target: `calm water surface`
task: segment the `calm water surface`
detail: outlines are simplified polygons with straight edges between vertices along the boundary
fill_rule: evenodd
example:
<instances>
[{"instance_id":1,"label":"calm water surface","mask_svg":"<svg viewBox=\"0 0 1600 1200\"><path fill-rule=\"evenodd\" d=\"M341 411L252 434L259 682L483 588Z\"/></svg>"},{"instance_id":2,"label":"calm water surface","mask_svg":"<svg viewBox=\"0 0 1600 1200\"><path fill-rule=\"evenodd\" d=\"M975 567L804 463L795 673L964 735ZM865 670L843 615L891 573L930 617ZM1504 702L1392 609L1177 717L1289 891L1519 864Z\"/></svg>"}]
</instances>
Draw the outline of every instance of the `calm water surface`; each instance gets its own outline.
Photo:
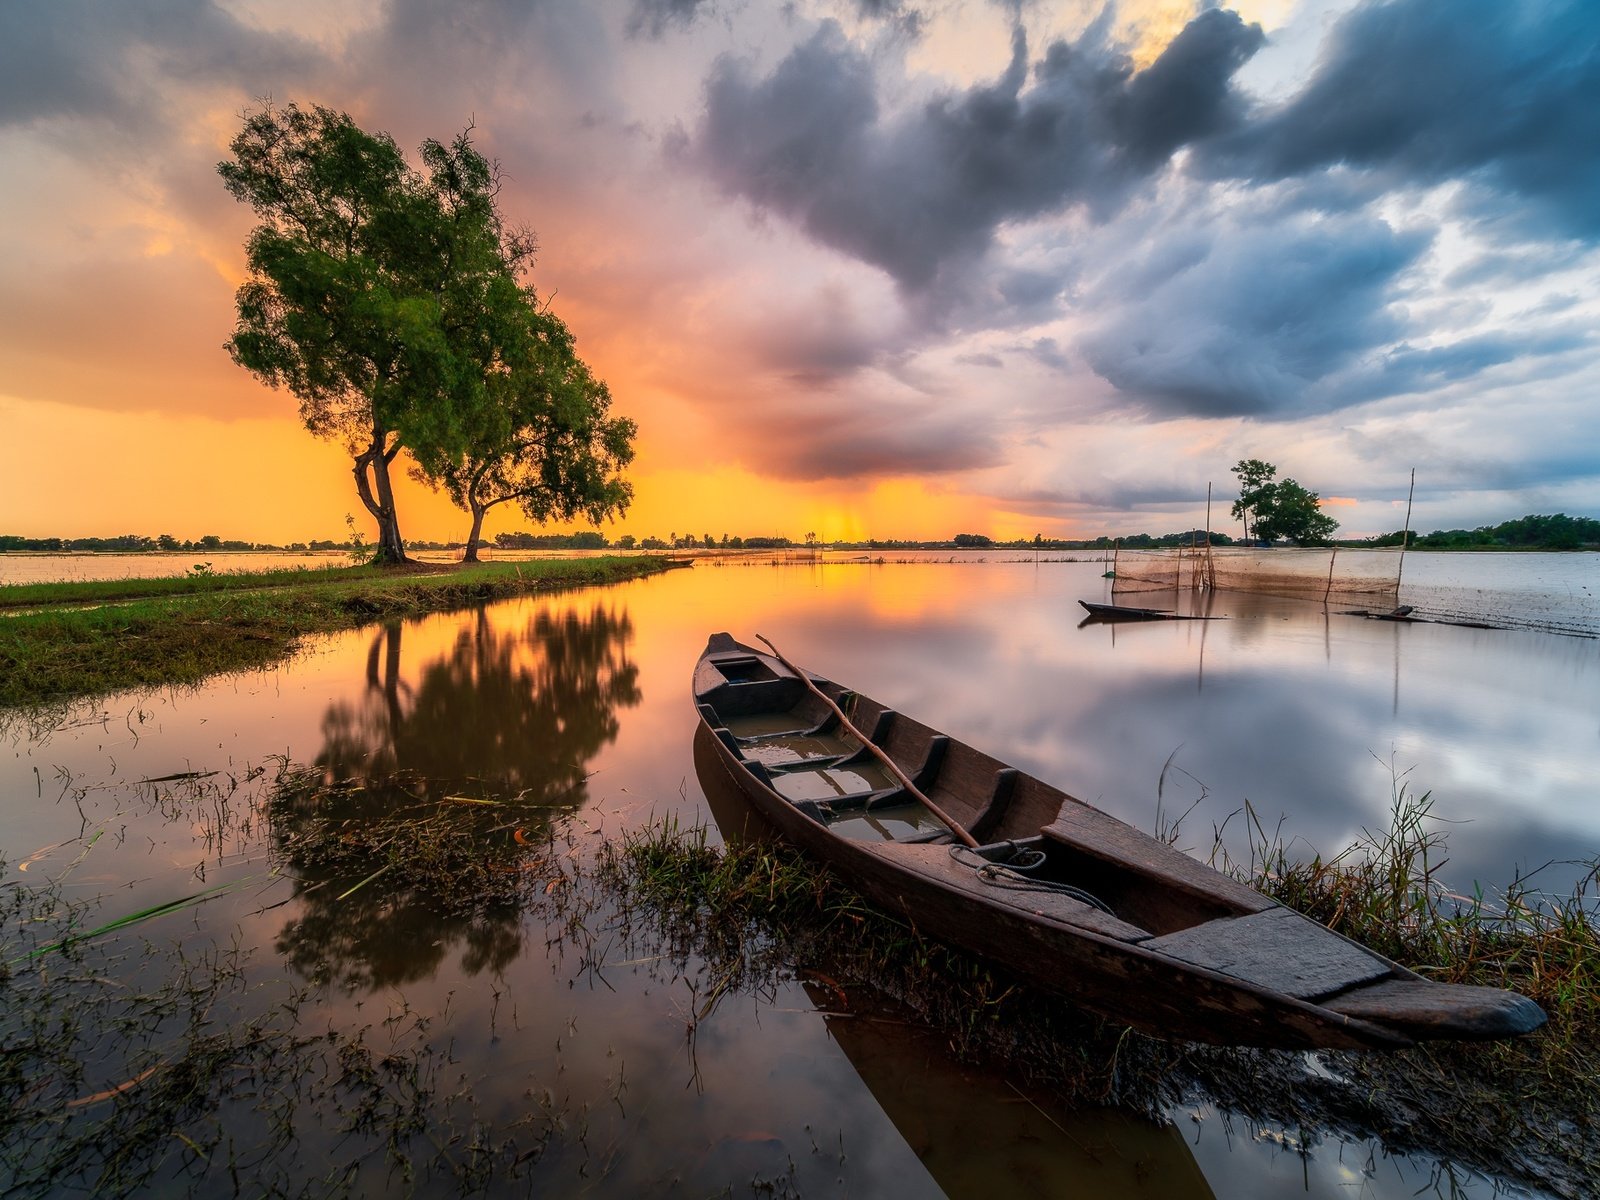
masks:
<instances>
[{"instance_id":1,"label":"calm water surface","mask_svg":"<svg viewBox=\"0 0 1600 1200\"><path fill-rule=\"evenodd\" d=\"M841 1017L825 986L791 979L768 994L728 996L685 1038L700 997L648 947L621 944L583 952L527 914L454 920L375 881L355 892L294 863L295 813L263 814L247 776L277 755L355 784L401 772L465 794L483 780L542 804L541 828L582 860L603 840L660 817L712 821L694 772L689 672L710 631L769 635L787 654L1148 829L1187 811L1179 843L1205 854L1219 826L1227 849L1244 854L1242 804L1304 846L1332 852L1384 823L1396 787L1429 793L1449 841L1450 882L1492 886L1551 862L1538 877L1563 892L1577 871L1568 862L1600 853L1594 762L1600 749L1600 641L1527 632L1374 622L1287 600L1219 593L1207 621L1081 626L1077 599L1109 599L1099 564L992 562L699 567L610 589L503 604L320 639L289 665L183 693L114 699L51 733L12 728L1 768L0 852L6 881L57 879L101 921L232 881L241 888L101 943L106 975L136 976L169 947L228 947L248 960L243 1006L297 993L305 1027L412 1034L449 1051L437 1083L487 1126L560 1110L567 1121L528 1168L534 1190L559 1194L744 1193L756 1185L814 1195L1346 1196L1403 1197L1432 1186L1441 1165L1330 1137L1301 1155L1291 1139L1194 1108L1160 1128L1114 1112L1072 1113L980 1069L951 1061L937 1040L898 1023ZM172 783L145 783L187 771L240 782L229 813ZM340 1142L305 1133L287 1180L315 1180ZM355 1189L381 1195L393 1183L375 1167ZM1490 1196L1493 1184L1467 1176L1456 1194Z\"/></svg>"},{"instance_id":2,"label":"calm water surface","mask_svg":"<svg viewBox=\"0 0 1600 1200\"><path fill-rule=\"evenodd\" d=\"M1233 569L1293 584L1286 594L1321 599L1331 574L1341 589L1380 588L1398 591L1398 599L1431 619L1476 622L1600 637L1600 553L1421 552L1278 549L1262 552L1233 547L1216 551L1220 575ZM346 552L219 552L164 553L0 554L0 584L180 576L200 567L220 573L292 569L311 570L349 565ZM993 564L1037 561L1031 553L1008 548L973 551L818 551L814 558L828 564ZM1127 553L1119 559L1128 574L1176 575L1176 554L1163 551ZM487 546L481 551L486 561L515 561L533 558L583 556L585 551L506 551ZM804 547L781 551L733 552L732 561L792 561L813 557ZM1046 565L1088 557L1096 552L1046 552L1040 557ZM458 562L460 551L425 551L416 555L425 561ZM1359 590L1348 604L1333 600L1336 608L1381 602ZM1147 597L1153 605L1172 607L1179 597Z\"/></svg>"}]
</instances>

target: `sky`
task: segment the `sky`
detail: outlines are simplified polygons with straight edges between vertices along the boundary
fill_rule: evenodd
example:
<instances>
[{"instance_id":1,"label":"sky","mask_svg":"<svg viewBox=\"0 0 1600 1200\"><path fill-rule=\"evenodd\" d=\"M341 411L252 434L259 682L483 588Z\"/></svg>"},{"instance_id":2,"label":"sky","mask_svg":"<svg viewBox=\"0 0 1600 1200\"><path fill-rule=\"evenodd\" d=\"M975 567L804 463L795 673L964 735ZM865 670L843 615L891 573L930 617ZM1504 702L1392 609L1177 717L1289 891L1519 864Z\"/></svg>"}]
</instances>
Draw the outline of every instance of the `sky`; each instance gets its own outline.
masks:
<instances>
[{"instance_id":1,"label":"sky","mask_svg":"<svg viewBox=\"0 0 1600 1200\"><path fill-rule=\"evenodd\" d=\"M1400 529L1415 468L1415 529L1474 527L1540 511L1600 517L1600 13L1593 0L1241 0L1234 7L1174 0L1038 3L1018 0L88 0L0 3L0 533L45 536L203 534L270 542L344 537L347 512L367 527L344 450L304 431L294 396L261 385L226 355L252 214L226 193L215 169L246 112L267 100L337 108L409 149L465 129L505 173L501 210L541 243L532 278L639 431L633 508L606 533L906 538L1080 536L1182 530L1204 523L1208 484L1224 530L1239 458L1263 458L1320 495L1348 537ZM407 538L462 539L468 520L441 497L407 481L399 515ZM505 507L491 514L488 533L531 526Z\"/></svg>"}]
</instances>

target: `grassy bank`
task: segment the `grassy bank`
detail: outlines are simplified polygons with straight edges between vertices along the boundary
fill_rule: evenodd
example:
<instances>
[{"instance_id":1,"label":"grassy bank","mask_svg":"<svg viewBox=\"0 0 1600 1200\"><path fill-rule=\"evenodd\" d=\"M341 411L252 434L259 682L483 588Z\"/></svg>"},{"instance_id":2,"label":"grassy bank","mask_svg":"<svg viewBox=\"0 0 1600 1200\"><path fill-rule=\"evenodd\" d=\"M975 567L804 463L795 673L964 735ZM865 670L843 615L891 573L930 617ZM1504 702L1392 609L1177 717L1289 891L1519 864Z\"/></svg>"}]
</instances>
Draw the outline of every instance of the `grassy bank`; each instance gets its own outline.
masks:
<instances>
[{"instance_id":1,"label":"grassy bank","mask_svg":"<svg viewBox=\"0 0 1600 1200\"><path fill-rule=\"evenodd\" d=\"M292 653L302 636L356 627L383 618L414 616L518 595L622 581L665 570L664 560L648 557L604 556L408 570L354 568L29 585L0 588L0 709L48 705L134 688L194 683L215 673L264 667Z\"/></svg>"}]
</instances>

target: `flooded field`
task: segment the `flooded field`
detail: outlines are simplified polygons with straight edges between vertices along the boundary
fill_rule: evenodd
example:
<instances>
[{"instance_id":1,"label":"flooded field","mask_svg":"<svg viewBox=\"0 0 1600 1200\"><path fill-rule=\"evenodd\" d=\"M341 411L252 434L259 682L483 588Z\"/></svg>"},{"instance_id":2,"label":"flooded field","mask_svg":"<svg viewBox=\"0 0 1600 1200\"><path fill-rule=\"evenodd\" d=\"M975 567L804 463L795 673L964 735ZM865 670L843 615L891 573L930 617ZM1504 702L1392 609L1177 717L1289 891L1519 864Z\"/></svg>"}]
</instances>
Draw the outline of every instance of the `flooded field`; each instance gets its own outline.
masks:
<instances>
[{"instance_id":1,"label":"flooded field","mask_svg":"<svg viewBox=\"0 0 1600 1200\"><path fill-rule=\"evenodd\" d=\"M1 763L0 882L11 885L4 954L8 1044L0 1082L19 1110L49 1113L48 1136L5 1140L0 1189L45 1196L76 1190L454 1195L512 1183L531 1194L1209 1197L1575 1194L1520 1190L1418 1148L1249 1120L1193 1095L1155 1119L1057 1096L996 1065L953 1058L947 1042L883 1001L794 966L725 988L707 962L628 923L599 879L600 849L653 822L719 828L696 774L689 672L709 633L764 634L801 661L1148 830L1183 817L1179 845L1245 855L1243 803L1305 850L1335 851L1385 821L1396 789L1429 794L1449 839L1448 883L1464 893L1529 873L1560 894L1600 847L1593 765L1600 747L1600 641L1532 632L1365 620L1293 600L1219 592L1205 621L1083 625L1077 601L1111 599L1101 563L990 561L758 565L715 562L614 588L510 603L322 638L285 666L188 691L113 698L54 722L10 722ZM429 859L428 825L462 812L473 822L468 853Z\"/></svg>"},{"instance_id":2,"label":"flooded field","mask_svg":"<svg viewBox=\"0 0 1600 1200\"><path fill-rule=\"evenodd\" d=\"M1224 588L1250 589L1251 575L1273 577L1280 586L1254 589L1298 599L1322 599L1327 588L1331 607L1377 606L1385 602L1411 604L1424 619L1473 623L1600 637L1600 553L1420 552L1296 549L1255 550L1218 549L1216 557ZM0 554L0 584L178 576L198 570L220 573L318 569L350 565L351 555L343 551L259 552ZM980 550L818 550L797 547L773 551L685 551L672 553L721 564L922 565L1058 564L1097 561L1110 568L1110 555L1097 551L1034 551L1004 548ZM1127 577L1162 577L1173 583L1192 581L1192 566L1178 566L1179 556L1170 551L1133 551L1118 557ZM1169 607L1189 605L1188 587L1147 590L1133 582L1117 595L1122 603L1148 603ZM483 561L509 562L552 557L585 557L590 551L521 551L484 547ZM460 551L419 551L419 560L442 563L460 561Z\"/></svg>"}]
</instances>

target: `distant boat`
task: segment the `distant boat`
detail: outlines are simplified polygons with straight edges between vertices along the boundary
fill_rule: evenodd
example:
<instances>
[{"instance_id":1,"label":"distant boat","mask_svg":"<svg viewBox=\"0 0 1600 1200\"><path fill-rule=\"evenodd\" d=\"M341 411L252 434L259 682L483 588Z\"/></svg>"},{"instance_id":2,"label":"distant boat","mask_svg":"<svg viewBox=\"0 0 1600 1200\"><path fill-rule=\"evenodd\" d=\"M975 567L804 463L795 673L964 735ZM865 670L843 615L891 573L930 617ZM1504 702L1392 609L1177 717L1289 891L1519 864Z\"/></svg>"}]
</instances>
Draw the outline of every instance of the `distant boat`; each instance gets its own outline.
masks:
<instances>
[{"instance_id":1,"label":"distant boat","mask_svg":"<svg viewBox=\"0 0 1600 1200\"><path fill-rule=\"evenodd\" d=\"M1426 619L1413 616L1415 610L1413 606L1407 605L1401 605L1389 611L1380 612L1361 609L1347 611L1344 615L1360 616L1369 619L1411 623L1427 623Z\"/></svg>"},{"instance_id":2,"label":"distant boat","mask_svg":"<svg viewBox=\"0 0 1600 1200\"><path fill-rule=\"evenodd\" d=\"M702 770L719 770L785 839L829 867L872 902L904 916L915 929L1003 964L1089 1010L1158 1036L1212 1043L1298 1048L1396 1049L1424 1039L1489 1039L1525 1034L1546 1022L1540 1006L1513 991L1432 982L1101 811L860 694L719 633L711 637L694 670L693 694L712 752Z\"/></svg>"},{"instance_id":3,"label":"distant boat","mask_svg":"<svg viewBox=\"0 0 1600 1200\"><path fill-rule=\"evenodd\" d=\"M1080 604L1088 613L1090 618L1102 621L1141 621L1162 620L1209 619L1201 617L1194 617L1166 610L1097 603L1080 600Z\"/></svg>"}]
</instances>

